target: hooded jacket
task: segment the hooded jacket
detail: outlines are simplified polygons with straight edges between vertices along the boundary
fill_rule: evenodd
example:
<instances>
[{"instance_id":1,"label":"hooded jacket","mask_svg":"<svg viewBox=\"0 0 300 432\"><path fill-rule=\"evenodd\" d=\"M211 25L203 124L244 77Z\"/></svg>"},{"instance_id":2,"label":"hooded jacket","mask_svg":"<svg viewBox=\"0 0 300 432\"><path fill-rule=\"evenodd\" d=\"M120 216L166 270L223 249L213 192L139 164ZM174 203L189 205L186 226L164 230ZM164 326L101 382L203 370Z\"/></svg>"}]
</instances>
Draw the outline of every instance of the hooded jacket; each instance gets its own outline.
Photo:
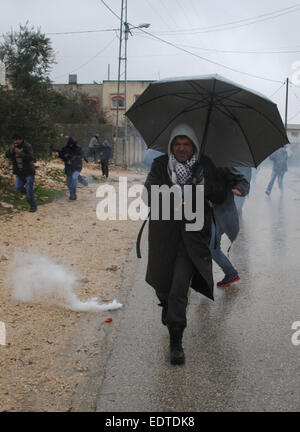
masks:
<instances>
[{"instance_id":1,"label":"hooded jacket","mask_svg":"<svg viewBox=\"0 0 300 432\"><path fill-rule=\"evenodd\" d=\"M104 141L99 147L98 149L99 153L100 160L104 162L106 162L110 159L111 155L111 148L108 143L107 141Z\"/></svg>"},{"instance_id":2,"label":"hooded jacket","mask_svg":"<svg viewBox=\"0 0 300 432\"><path fill-rule=\"evenodd\" d=\"M187 231L185 226L186 222L184 219L180 220L163 220L160 213L159 220L153 220L150 216L148 237L149 241L148 263L146 275L146 281L157 291L158 295L168 293L171 287L177 253L180 242L183 241L189 256L195 267L195 273L192 279L191 284L192 288L213 300L213 287L212 262L209 247L211 232L211 224L212 210L209 201L214 202L222 202L225 197L225 186L223 180L218 171L209 158L202 156L200 163L204 170L204 178L205 182L204 195L204 224L202 229L198 231ZM154 160L150 171L146 180L145 185L149 196L151 192L151 186L156 185L160 186L165 185L172 187L173 184L168 169L169 158L168 155L163 155ZM171 136L169 144L170 146L175 136L184 135L191 139L198 150L199 148L198 142L194 134L184 124L183 127L176 127Z\"/></svg>"},{"instance_id":3,"label":"hooded jacket","mask_svg":"<svg viewBox=\"0 0 300 432\"><path fill-rule=\"evenodd\" d=\"M168 155L172 154L171 153L171 145L173 141L176 136L185 136L189 138L192 142L194 144L195 150L195 154L196 158L198 158L200 147L198 139L192 127L186 124L179 124L172 130L169 141L168 146Z\"/></svg>"},{"instance_id":4,"label":"hooded jacket","mask_svg":"<svg viewBox=\"0 0 300 432\"><path fill-rule=\"evenodd\" d=\"M84 156L83 152L80 146L79 147L76 143L71 146L67 145L60 150L59 152L59 156L65 163L65 173L67 174L71 174L76 171L81 171L82 169L82 160Z\"/></svg>"}]
</instances>

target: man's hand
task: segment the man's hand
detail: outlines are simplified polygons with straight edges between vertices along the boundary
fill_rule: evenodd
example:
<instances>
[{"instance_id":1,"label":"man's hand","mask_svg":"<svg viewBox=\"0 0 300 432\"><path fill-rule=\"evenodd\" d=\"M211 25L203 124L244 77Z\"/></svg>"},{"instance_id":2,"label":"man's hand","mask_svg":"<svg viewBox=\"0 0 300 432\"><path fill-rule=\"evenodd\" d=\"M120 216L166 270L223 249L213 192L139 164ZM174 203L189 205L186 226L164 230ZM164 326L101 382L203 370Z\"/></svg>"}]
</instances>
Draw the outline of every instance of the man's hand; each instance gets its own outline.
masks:
<instances>
[{"instance_id":1,"label":"man's hand","mask_svg":"<svg viewBox=\"0 0 300 432\"><path fill-rule=\"evenodd\" d=\"M17 148L19 147L14 146L14 152L17 153L21 152L21 149Z\"/></svg>"},{"instance_id":2,"label":"man's hand","mask_svg":"<svg viewBox=\"0 0 300 432\"><path fill-rule=\"evenodd\" d=\"M192 170L192 180L194 184L198 184L202 182L204 177L204 171L202 166L198 161L194 163Z\"/></svg>"},{"instance_id":3,"label":"man's hand","mask_svg":"<svg viewBox=\"0 0 300 432\"><path fill-rule=\"evenodd\" d=\"M233 194L239 196L241 196L242 195L240 191L237 189L232 189Z\"/></svg>"}]
</instances>

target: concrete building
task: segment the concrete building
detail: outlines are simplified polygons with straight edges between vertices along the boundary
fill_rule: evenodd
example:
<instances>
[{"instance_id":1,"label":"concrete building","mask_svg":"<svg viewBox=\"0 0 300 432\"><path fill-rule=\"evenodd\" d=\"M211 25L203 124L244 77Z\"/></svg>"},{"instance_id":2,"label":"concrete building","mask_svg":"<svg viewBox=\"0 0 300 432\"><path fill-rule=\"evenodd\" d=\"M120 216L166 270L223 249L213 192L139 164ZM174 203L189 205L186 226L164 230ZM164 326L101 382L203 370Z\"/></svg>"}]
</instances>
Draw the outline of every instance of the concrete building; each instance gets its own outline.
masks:
<instances>
[{"instance_id":1,"label":"concrete building","mask_svg":"<svg viewBox=\"0 0 300 432\"><path fill-rule=\"evenodd\" d=\"M102 116L103 111L102 110L102 84L97 83L89 84L78 84L77 79L77 75L69 75L69 80L68 84L53 84L53 88L58 91L73 98L77 94L81 94L85 95L89 103L93 105L95 112Z\"/></svg>"},{"instance_id":2,"label":"concrete building","mask_svg":"<svg viewBox=\"0 0 300 432\"><path fill-rule=\"evenodd\" d=\"M299 167L300 165L300 125L298 124L288 124L287 127L287 133L290 144L287 148L287 149L289 156L289 165L293 165Z\"/></svg>"},{"instance_id":3,"label":"concrete building","mask_svg":"<svg viewBox=\"0 0 300 432\"><path fill-rule=\"evenodd\" d=\"M300 125L298 124L288 124L287 127L287 133L289 140L291 144L300 144Z\"/></svg>"},{"instance_id":4,"label":"concrete building","mask_svg":"<svg viewBox=\"0 0 300 432\"><path fill-rule=\"evenodd\" d=\"M66 95L73 97L77 94L84 95L87 100L95 106L95 112L99 114L99 119L104 117L106 121L106 125L96 123L92 125L88 124L71 125L60 124L62 135L75 135L86 150L88 141L94 133L99 132L101 139L105 138L109 140L113 149L113 160L117 165L130 166L142 162L146 150L146 146L139 134L135 130L131 130L126 143L123 141L121 129L124 125L125 115L125 93L124 82L120 82L120 92L118 98L118 81L105 80L103 83L83 84L78 84L77 79L77 75L69 75L69 82L66 84L53 84L53 88ZM152 81L127 81L126 91L127 97L127 110L131 106ZM119 105L119 121L120 131L119 140L114 139L114 134L116 123L116 118L118 103Z\"/></svg>"},{"instance_id":5,"label":"concrete building","mask_svg":"<svg viewBox=\"0 0 300 432\"><path fill-rule=\"evenodd\" d=\"M124 125L125 103L125 89L124 82L120 82L120 93L118 98L118 81L106 80L103 81L102 98L102 107L104 115L107 121L113 125L117 124L116 123L117 107L119 103L119 124L120 126ZM127 104L126 109L128 110L130 107L143 92L148 86L152 81L127 81L126 89L127 97Z\"/></svg>"},{"instance_id":6,"label":"concrete building","mask_svg":"<svg viewBox=\"0 0 300 432\"><path fill-rule=\"evenodd\" d=\"M53 84L54 89L71 96L80 93L86 95L87 100L95 106L95 110L101 117L103 114L107 122L113 126L116 124L116 119L117 107L119 103L119 124L120 126L124 125L125 101L125 91L124 82L120 81L120 93L118 98L118 80L104 80L103 83L83 84L78 84L77 79L77 75L69 75L69 80L68 84ZM152 81L127 81L126 91L127 95L127 109L133 104L138 97L147 87Z\"/></svg>"}]
</instances>

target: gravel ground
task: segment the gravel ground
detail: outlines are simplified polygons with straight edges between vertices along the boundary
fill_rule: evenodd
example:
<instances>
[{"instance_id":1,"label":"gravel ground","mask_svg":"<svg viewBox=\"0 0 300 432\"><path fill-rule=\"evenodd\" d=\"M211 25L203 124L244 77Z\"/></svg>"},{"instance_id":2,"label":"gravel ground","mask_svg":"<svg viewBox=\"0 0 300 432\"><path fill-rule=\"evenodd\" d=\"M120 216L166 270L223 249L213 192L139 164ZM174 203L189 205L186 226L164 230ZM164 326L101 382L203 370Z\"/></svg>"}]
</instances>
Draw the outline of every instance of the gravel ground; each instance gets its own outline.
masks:
<instances>
[{"instance_id":1,"label":"gravel ground","mask_svg":"<svg viewBox=\"0 0 300 432\"><path fill-rule=\"evenodd\" d=\"M45 256L75 273L78 277L75 292L82 301L97 296L100 302L108 302L117 297L124 278L124 270L128 255L134 244L141 222L127 221L99 221L96 217L96 206L99 201L95 193L99 183L92 183L86 188L80 186L78 190L78 200L70 202L66 196L48 204L39 207L37 213L21 212L15 213L11 219L1 217L0 248L0 320L6 324L6 345L0 345L0 411L86 411L93 410L98 385L102 379L101 364L108 359L109 344L101 343L117 320L118 311L92 313L84 312L80 313L45 303L18 303L12 299L12 285L6 281L16 251L35 252ZM127 176L133 185L146 178L144 173L113 168L107 183L117 186L118 175ZM99 177L99 173L85 168L82 174L88 176L95 175ZM106 317L112 317L112 323L105 323Z\"/></svg>"}]
</instances>

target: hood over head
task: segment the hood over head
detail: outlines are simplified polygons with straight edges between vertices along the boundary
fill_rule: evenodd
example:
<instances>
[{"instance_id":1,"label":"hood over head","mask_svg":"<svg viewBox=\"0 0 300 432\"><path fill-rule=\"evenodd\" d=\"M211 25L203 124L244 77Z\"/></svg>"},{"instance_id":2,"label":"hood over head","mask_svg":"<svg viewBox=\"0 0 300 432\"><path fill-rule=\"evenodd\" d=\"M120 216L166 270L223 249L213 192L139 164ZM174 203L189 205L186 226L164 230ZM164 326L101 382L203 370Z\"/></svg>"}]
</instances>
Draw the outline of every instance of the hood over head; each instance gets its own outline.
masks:
<instances>
[{"instance_id":1,"label":"hood over head","mask_svg":"<svg viewBox=\"0 0 300 432\"><path fill-rule=\"evenodd\" d=\"M193 143L195 147L195 156L198 157L200 149L200 147L198 139L193 128L190 126L186 124L180 124L175 127L174 128L171 133L170 138L168 145L168 154L170 157L171 151L171 145L173 141L176 136L185 136L189 138Z\"/></svg>"},{"instance_id":2,"label":"hood over head","mask_svg":"<svg viewBox=\"0 0 300 432\"><path fill-rule=\"evenodd\" d=\"M75 145L77 144L77 142L74 138L70 137L69 137L67 141L67 145L72 145L70 146Z\"/></svg>"}]
</instances>

